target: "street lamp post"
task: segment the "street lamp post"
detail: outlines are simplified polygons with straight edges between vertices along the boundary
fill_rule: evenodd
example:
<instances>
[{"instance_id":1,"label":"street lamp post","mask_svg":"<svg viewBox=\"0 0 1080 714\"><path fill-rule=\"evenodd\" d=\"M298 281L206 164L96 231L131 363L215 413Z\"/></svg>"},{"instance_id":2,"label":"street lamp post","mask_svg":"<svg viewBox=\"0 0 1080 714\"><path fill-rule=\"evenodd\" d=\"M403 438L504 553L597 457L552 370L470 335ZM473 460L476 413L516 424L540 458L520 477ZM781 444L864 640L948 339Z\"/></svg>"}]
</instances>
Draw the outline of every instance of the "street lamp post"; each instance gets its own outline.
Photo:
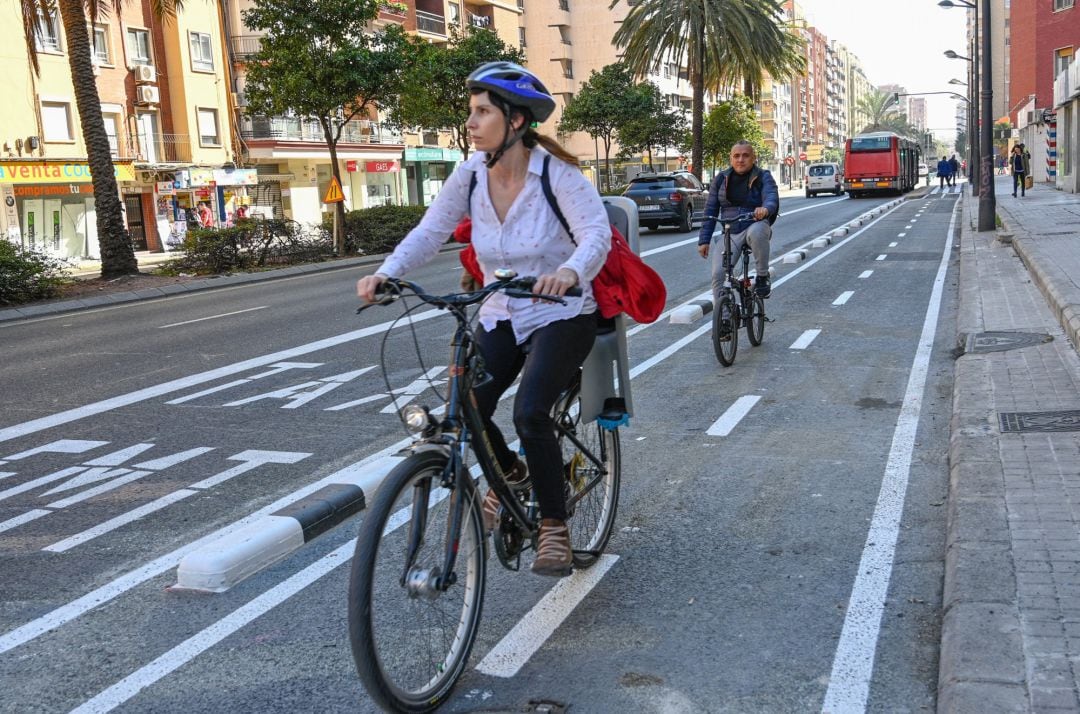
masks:
<instances>
[{"instance_id":1,"label":"street lamp post","mask_svg":"<svg viewBox=\"0 0 1080 714\"><path fill-rule=\"evenodd\" d=\"M977 41L979 24L979 9L977 4L963 0L941 0L938 5L945 8L960 7L974 10L974 31L970 48L971 58L965 58L951 51L944 53L951 58L961 58L969 61L970 95L968 112L969 122L968 138L969 148L969 164L972 195L979 195L981 166L980 159L980 143L981 127L978 94L980 85L979 50Z\"/></svg>"},{"instance_id":2,"label":"street lamp post","mask_svg":"<svg viewBox=\"0 0 1080 714\"><path fill-rule=\"evenodd\" d=\"M978 195L978 178L979 173L977 139L975 128L977 121L975 117L977 113L977 103L971 101L972 85L956 79L952 79L947 83L967 87L967 96L962 97L967 104L966 117L966 152L968 159L968 171L967 176L971 184L972 195ZM971 79L973 69L969 68L968 78Z\"/></svg>"}]
</instances>

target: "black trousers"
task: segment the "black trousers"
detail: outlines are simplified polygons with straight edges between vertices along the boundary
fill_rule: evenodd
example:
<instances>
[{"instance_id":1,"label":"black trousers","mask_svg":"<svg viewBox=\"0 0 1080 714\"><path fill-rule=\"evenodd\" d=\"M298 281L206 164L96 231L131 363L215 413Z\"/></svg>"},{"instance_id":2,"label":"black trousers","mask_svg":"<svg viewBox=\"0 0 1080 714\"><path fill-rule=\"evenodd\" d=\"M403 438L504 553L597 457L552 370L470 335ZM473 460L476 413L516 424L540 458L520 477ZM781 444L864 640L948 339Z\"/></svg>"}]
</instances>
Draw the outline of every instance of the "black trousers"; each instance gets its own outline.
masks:
<instances>
[{"instance_id":1,"label":"black trousers","mask_svg":"<svg viewBox=\"0 0 1080 714\"><path fill-rule=\"evenodd\" d=\"M1013 171L1013 195L1016 196L1017 192L1017 187L1019 184L1020 194L1022 196L1026 195L1026 174L1022 172Z\"/></svg>"},{"instance_id":2,"label":"black trousers","mask_svg":"<svg viewBox=\"0 0 1080 714\"><path fill-rule=\"evenodd\" d=\"M501 320L491 332L480 328L476 335L476 340L491 380L473 389L486 428L491 446L500 465L505 470L512 466L516 458L492 418L500 397L521 373L521 380L514 402L513 417L515 428L521 441L542 517L566 521L566 510L562 456L555 434L551 411L560 393L565 389L592 349L597 329L596 313L590 313L552 323L535 331L524 344L518 346L510 322Z\"/></svg>"}]
</instances>

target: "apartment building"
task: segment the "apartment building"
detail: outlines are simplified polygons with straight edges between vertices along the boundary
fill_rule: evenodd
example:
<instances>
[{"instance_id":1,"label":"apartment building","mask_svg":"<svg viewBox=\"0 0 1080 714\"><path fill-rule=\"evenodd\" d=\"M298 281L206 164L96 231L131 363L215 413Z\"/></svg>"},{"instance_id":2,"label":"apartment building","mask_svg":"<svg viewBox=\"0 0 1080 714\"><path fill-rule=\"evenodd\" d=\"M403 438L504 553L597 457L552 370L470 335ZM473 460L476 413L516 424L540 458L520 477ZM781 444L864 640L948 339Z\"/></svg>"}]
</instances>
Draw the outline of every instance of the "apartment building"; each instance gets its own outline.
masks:
<instances>
[{"instance_id":1,"label":"apartment building","mask_svg":"<svg viewBox=\"0 0 1080 714\"><path fill-rule=\"evenodd\" d=\"M224 64L216 5L207 1L186 2L182 14L165 22L154 16L150 1L131 0L108 19L92 25L93 58L102 113L111 146L126 222L137 250L162 250L181 233L200 202L209 205L214 225L229 222L249 177L236 169L227 109L227 96L219 79ZM42 33L38 43L40 74L32 72L15 4L0 9L0 70L11 80L10 109L0 114L0 192L4 196L3 233L10 239L66 259L99 257L92 185L69 66L66 38L58 17L38 17Z\"/></svg>"},{"instance_id":2,"label":"apartment building","mask_svg":"<svg viewBox=\"0 0 1080 714\"><path fill-rule=\"evenodd\" d=\"M863 100L873 91L873 87L856 55L849 53L848 57L847 92L847 104L849 136L856 135L870 123L871 118L867 112L860 108Z\"/></svg>"},{"instance_id":3,"label":"apartment building","mask_svg":"<svg viewBox=\"0 0 1080 714\"><path fill-rule=\"evenodd\" d=\"M827 134L826 147L835 149L843 144L849 134L847 119L847 60L848 54L836 41L828 41L825 46L826 54L825 79L826 85L826 116Z\"/></svg>"}]
</instances>

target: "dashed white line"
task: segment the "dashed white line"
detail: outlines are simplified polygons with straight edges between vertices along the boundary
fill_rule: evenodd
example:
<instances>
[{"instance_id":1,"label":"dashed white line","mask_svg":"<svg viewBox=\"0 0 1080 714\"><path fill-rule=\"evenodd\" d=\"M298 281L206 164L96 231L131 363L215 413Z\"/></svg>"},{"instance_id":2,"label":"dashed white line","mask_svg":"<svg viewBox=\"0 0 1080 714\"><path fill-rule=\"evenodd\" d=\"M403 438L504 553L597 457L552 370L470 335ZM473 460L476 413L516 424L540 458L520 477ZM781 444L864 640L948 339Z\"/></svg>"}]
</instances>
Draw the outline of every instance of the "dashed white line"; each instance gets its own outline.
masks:
<instances>
[{"instance_id":1,"label":"dashed white line","mask_svg":"<svg viewBox=\"0 0 1080 714\"><path fill-rule=\"evenodd\" d=\"M736 400L719 419L710 426L706 433L710 436L728 436L738 423L761 398L759 395L745 395Z\"/></svg>"},{"instance_id":2,"label":"dashed white line","mask_svg":"<svg viewBox=\"0 0 1080 714\"><path fill-rule=\"evenodd\" d=\"M840 295L833 301L832 305L836 306L843 305L854 295L854 291L845 291Z\"/></svg>"},{"instance_id":3,"label":"dashed white line","mask_svg":"<svg viewBox=\"0 0 1080 714\"><path fill-rule=\"evenodd\" d=\"M872 270L866 270L861 273L858 277L860 279L864 279L868 278L872 275L874 271Z\"/></svg>"},{"instance_id":4,"label":"dashed white line","mask_svg":"<svg viewBox=\"0 0 1080 714\"><path fill-rule=\"evenodd\" d=\"M191 320L163 325L159 326L158 329L162 329L191 324L203 321L221 318L268 308L268 306L260 306L258 307L241 310L210 316L195 319Z\"/></svg>"},{"instance_id":5,"label":"dashed white line","mask_svg":"<svg viewBox=\"0 0 1080 714\"><path fill-rule=\"evenodd\" d=\"M901 232L896 236L901 238L906 236L906 232Z\"/></svg>"},{"instance_id":6,"label":"dashed white line","mask_svg":"<svg viewBox=\"0 0 1080 714\"><path fill-rule=\"evenodd\" d=\"M888 245L888 247L895 247L899 244L896 242L890 242Z\"/></svg>"},{"instance_id":7,"label":"dashed white line","mask_svg":"<svg viewBox=\"0 0 1080 714\"><path fill-rule=\"evenodd\" d=\"M809 346L816 337L821 333L821 329L811 329L805 331L788 349L799 350L804 349Z\"/></svg>"},{"instance_id":8,"label":"dashed white line","mask_svg":"<svg viewBox=\"0 0 1080 714\"><path fill-rule=\"evenodd\" d=\"M875 259L877 261L883 261L887 258L887 254L880 254L882 255L878 255Z\"/></svg>"}]
</instances>

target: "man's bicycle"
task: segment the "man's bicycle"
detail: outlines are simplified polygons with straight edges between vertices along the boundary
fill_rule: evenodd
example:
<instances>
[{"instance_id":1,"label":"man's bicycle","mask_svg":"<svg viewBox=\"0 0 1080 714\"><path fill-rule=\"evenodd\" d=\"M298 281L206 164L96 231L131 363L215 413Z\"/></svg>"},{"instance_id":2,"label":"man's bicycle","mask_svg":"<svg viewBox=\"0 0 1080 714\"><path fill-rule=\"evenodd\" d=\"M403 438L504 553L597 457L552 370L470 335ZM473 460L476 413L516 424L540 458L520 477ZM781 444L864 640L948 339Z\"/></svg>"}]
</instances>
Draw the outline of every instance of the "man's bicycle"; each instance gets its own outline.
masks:
<instances>
[{"instance_id":1,"label":"man's bicycle","mask_svg":"<svg viewBox=\"0 0 1080 714\"><path fill-rule=\"evenodd\" d=\"M531 293L535 278L520 278L506 270L498 281L474 292L442 296L428 295L415 283L390 279L384 286L390 296L378 304L385 304L402 295L412 295L427 304L447 310L458 322L453 336L445 405L436 411L414 404L403 409L403 419L418 436L405 459L384 479L361 524L350 576L348 605L350 641L358 673L371 697L385 709L413 712L429 712L445 701L466 666L479 626L486 579L487 547L476 475L480 475L498 495L501 507L493 544L501 565L516 571L525 552L536 547L540 521L539 506L531 492L512 491L493 453L471 390L487 378L467 310L498 291L519 298L543 297ZM612 532L620 485L620 448L618 427L607 421L582 419L580 371L554 406L555 428L562 451L574 567L587 568L599 560ZM477 464L470 470L470 451Z\"/></svg>"},{"instance_id":2,"label":"man's bicycle","mask_svg":"<svg viewBox=\"0 0 1080 714\"><path fill-rule=\"evenodd\" d=\"M731 240L731 228L740 221L754 218L753 213L741 213L733 218L721 219L723 235L723 263L725 270L724 280L713 308L712 332L714 351L719 362L725 367L733 364L738 348L738 332L744 325L751 345L757 346L762 343L766 320L764 299L755 293L749 274L751 249L748 241L744 241L741 252L742 271L739 277L735 277Z\"/></svg>"}]
</instances>

